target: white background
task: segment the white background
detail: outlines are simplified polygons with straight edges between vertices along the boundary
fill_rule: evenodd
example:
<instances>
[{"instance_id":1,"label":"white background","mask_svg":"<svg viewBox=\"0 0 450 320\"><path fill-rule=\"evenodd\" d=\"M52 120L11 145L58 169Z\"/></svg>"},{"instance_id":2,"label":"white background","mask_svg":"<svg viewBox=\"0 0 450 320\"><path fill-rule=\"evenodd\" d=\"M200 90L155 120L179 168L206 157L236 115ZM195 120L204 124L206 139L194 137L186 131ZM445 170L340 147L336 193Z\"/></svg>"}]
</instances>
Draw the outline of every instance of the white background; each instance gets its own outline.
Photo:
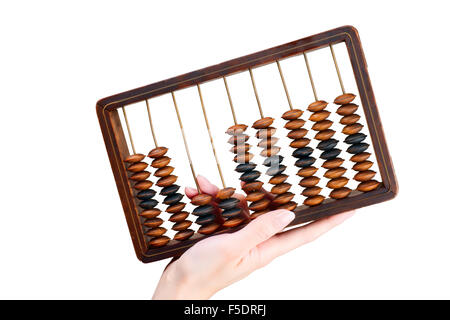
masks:
<instances>
[{"instance_id":1,"label":"white background","mask_svg":"<svg viewBox=\"0 0 450 320\"><path fill-rule=\"evenodd\" d=\"M290 253L216 295L219 299L378 298L450 298L449 252L450 232L450 211L447 206L449 149L448 120L450 116L448 99L450 68L448 32L450 27L445 1L379 1L372 5L359 1L323 1L319 3L294 1L223 1L156 2L78 1L71 4L56 1L17 1L0 5L0 94L1 100L0 128L1 154L0 163L0 298L123 298L150 299L166 261L144 265L136 260L95 113L95 102L100 98L350 23L358 28L363 44L376 97L400 187L399 196L392 201L359 210L355 217L317 241ZM214 169L213 163L202 165L201 172ZM178 174L184 174L184 170L176 166ZM312 98L309 90L304 103ZM161 118L156 126L166 125ZM186 113L188 123L194 116Z\"/></svg>"}]
</instances>

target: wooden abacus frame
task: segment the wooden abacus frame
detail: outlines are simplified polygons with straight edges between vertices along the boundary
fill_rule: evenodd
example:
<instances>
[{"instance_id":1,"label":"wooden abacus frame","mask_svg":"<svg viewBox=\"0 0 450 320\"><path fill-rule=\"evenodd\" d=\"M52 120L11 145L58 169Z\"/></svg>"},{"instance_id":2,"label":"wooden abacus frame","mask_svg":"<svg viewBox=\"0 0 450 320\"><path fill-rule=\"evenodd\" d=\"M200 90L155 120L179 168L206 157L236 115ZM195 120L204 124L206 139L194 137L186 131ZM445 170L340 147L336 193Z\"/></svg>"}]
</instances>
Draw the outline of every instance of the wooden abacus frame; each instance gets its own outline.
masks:
<instances>
[{"instance_id":1,"label":"wooden abacus frame","mask_svg":"<svg viewBox=\"0 0 450 320\"><path fill-rule=\"evenodd\" d=\"M313 207L299 206L294 210L296 217L290 225L294 225L314 220L346 211L385 201L394 198L398 191L398 187L392 163L386 143L374 95L369 77L365 58L357 30L351 26L344 26L338 28L235 59L202 69L105 98L97 102L96 109L109 158L129 228L137 257L145 263L179 255L198 241L208 236L195 234L192 238L182 242L172 241L164 247L148 249L143 231L139 221L137 205L123 160L130 154L118 114L118 109L124 106L205 82L275 62L281 59L322 48L337 43L345 42L347 48L371 138L378 165L382 183L378 189L365 193L352 191L351 196L340 200L326 199L321 205ZM241 228L243 225L234 228L222 229L212 235L224 232L231 232Z\"/></svg>"}]
</instances>

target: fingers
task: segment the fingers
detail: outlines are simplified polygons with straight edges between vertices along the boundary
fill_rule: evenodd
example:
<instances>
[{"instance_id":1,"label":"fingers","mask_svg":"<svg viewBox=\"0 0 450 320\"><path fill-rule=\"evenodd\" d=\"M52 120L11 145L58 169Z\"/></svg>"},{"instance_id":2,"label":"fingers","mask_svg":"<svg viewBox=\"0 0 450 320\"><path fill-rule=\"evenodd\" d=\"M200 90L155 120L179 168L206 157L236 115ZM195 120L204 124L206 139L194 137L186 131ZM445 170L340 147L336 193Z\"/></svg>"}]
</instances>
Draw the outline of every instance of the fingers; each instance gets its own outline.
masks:
<instances>
[{"instance_id":1,"label":"fingers","mask_svg":"<svg viewBox=\"0 0 450 320\"><path fill-rule=\"evenodd\" d=\"M202 193L208 194L212 196L216 196L216 195L219 190L219 188L213 184L207 179L201 175L197 175L197 182ZM191 199L199 193L196 189L190 187L186 187L185 189L185 193L187 197Z\"/></svg>"},{"instance_id":2,"label":"fingers","mask_svg":"<svg viewBox=\"0 0 450 320\"><path fill-rule=\"evenodd\" d=\"M295 215L291 211L285 210L275 210L262 215L251 222L244 228L234 233L230 237L230 241L234 243L235 246L240 248L245 251L251 249L270 238L274 235L282 230L294 219Z\"/></svg>"}]
</instances>

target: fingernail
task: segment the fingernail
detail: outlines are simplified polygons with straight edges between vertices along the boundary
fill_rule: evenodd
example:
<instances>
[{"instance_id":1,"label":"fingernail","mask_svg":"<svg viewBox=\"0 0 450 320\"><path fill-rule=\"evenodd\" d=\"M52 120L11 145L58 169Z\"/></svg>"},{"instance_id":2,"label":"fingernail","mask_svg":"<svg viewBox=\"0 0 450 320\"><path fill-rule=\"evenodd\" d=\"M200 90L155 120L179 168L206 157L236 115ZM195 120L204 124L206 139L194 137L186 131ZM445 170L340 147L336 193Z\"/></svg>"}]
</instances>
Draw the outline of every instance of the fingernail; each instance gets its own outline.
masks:
<instances>
[{"instance_id":1,"label":"fingernail","mask_svg":"<svg viewBox=\"0 0 450 320\"><path fill-rule=\"evenodd\" d=\"M197 190L191 187L186 187L185 189L185 193L197 193Z\"/></svg>"},{"instance_id":2,"label":"fingernail","mask_svg":"<svg viewBox=\"0 0 450 320\"><path fill-rule=\"evenodd\" d=\"M276 216L277 218L282 224L287 225L295 218L295 214L293 212L286 210L278 210L277 216Z\"/></svg>"}]
</instances>

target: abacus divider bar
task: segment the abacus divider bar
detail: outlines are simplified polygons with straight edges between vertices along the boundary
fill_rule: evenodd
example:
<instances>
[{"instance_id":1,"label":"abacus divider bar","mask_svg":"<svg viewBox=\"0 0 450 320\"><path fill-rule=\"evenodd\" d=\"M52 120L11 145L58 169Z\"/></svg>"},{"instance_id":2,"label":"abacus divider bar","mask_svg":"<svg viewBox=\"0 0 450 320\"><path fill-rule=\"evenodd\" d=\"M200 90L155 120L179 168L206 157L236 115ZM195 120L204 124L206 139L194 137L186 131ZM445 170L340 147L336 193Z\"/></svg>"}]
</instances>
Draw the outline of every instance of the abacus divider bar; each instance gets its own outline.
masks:
<instances>
[{"instance_id":1,"label":"abacus divider bar","mask_svg":"<svg viewBox=\"0 0 450 320\"><path fill-rule=\"evenodd\" d=\"M305 62L307 69L307 70L311 85L315 100L318 101L317 93L316 90L314 82L310 68L309 62L307 57L306 50L303 54Z\"/></svg>"},{"instance_id":2,"label":"abacus divider bar","mask_svg":"<svg viewBox=\"0 0 450 320\"><path fill-rule=\"evenodd\" d=\"M226 90L229 103L233 118L234 124L237 125L237 120L233 104L230 92L227 81L225 76L222 77L223 79Z\"/></svg>"},{"instance_id":3,"label":"abacus divider bar","mask_svg":"<svg viewBox=\"0 0 450 320\"><path fill-rule=\"evenodd\" d=\"M334 63L337 74L341 88L343 94L345 94L346 93L343 82L340 71L335 54L333 47L334 46L330 43L329 45L332 56Z\"/></svg>"},{"instance_id":4,"label":"abacus divider bar","mask_svg":"<svg viewBox=\"0 0 450 320\"><path fill-rule=\"evenodd\" d=\"M201 85L197 84L197 87L200 99L202 109L208 133L209 136L212 149L215 159L220 178L224 189L225 187L226 189L226 184L223 175L219 161L217 156L213 139L210 129L209 122L204 104L204 102L200 86Z\"/></svg>"},{"instance_id":5,"label":"abacus divider bar","mask_svg":"<svg viewBox=\"0 0 450 320\"><path fill-rule=\"evenodd\" d=\"M288 103L291 110L293 109L292 104L289 93L287 87L284 77L281 67L280 63L277 59L276 62L278 69L282 82Z\"/></svg>"},{"instance_id":6,"label":"abacus divider bar","mask_svg":"<svg viewBox=\"0 0 450 320\"><path fill-rule=\"evenodd\" d=\"M255 96L257 103L261 118L265 118L264 117L260 101L257 90L254 79L253 73L251 68L247 69L249 70L250 75L253 88Z\"/></svg>"},{"instance_id":7,"label":"abacus divider bar","mask_svg":"<svg viewBox=\"0 0 450 320\"><path fill-rule=\"evenodd\" d=\"M184 144L190 167L196 186L198 193L202 193L198 183L196 174L194 169L187 142L182 122L178 108L175 97L174 92L171 92L172 97L175 109L179 124L183 139Z\"/></svg>"},{"instance_id":8,"label":"abacus divider bar","mask_svg":"<svg viewBox=\"0 0 450 320\"><path fill-rule=\"evenodd\" d=\"M157 139L156 138L155 131L153 125L153 123L150 110L148 99L146 99L146 104L147 110L149 121L150 127L154 142L156 148L157 147L158 147Z\"/></svg>"},{"instance_id":9,"label":"abacus divider bar","mask_svg":"<svg viewBox=\"0 0 450 320\"><path fill-rule=\"evenodd\" d=\"M122 107L122 109L126 125L128 134L130 141L131 146L133 151L133 154L136 154L136 152L132 136L128 120L127 115L125 109L125 107Z\"/></svg>"}]
</instances>

